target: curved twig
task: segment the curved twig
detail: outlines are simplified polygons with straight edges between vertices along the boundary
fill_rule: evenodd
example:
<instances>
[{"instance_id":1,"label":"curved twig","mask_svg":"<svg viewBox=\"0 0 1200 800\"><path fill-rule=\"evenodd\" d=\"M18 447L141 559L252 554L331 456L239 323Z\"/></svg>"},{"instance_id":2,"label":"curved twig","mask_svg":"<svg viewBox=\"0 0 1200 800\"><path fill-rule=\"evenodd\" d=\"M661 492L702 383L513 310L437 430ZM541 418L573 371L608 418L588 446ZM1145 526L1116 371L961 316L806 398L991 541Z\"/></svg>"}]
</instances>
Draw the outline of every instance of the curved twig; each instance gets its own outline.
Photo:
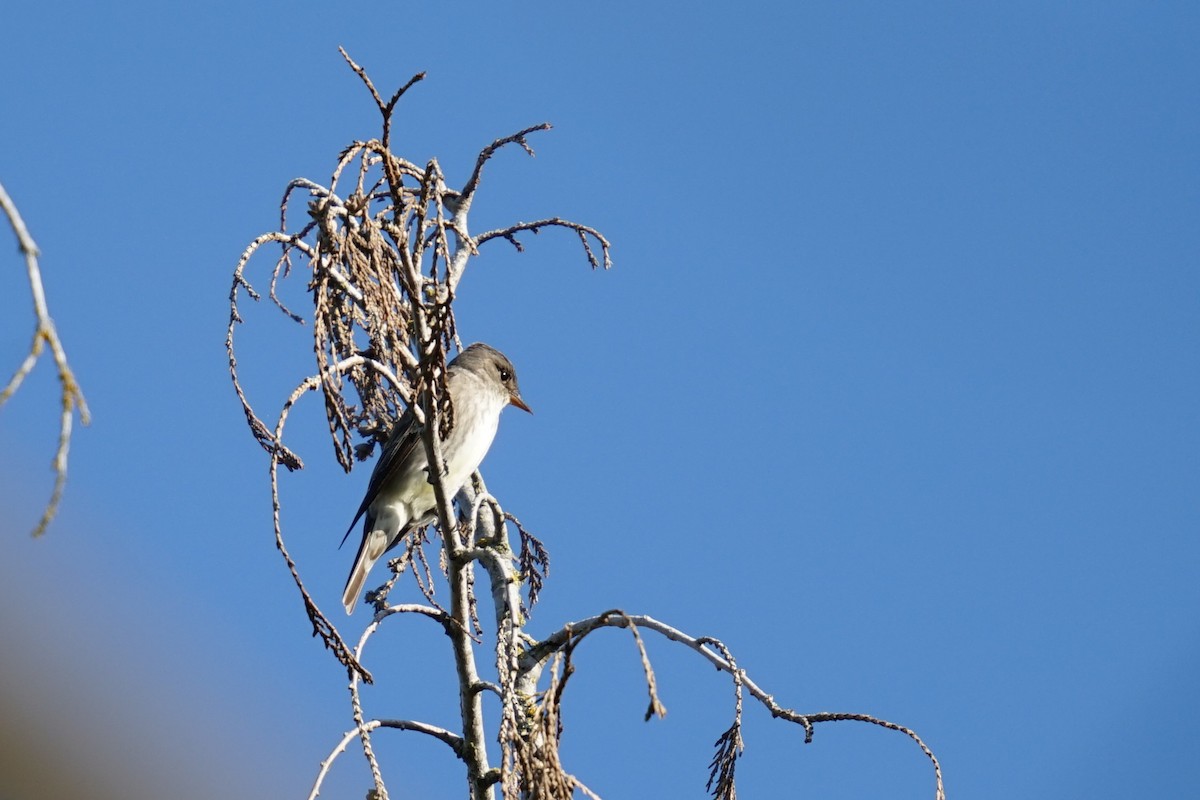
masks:
<instances>
[{"instance_id":1,"label":"curved twig","mask_svg":"<svg viewBox=\"0 0 1200 800\"><path fill-rule=\"evenodd\" d=\"M743 687L776 717L801 725L805 731L805 743L811 743L816 723L847 720L864 722L902 733L914 741L931 762L934 770L936 789L935 800L944 800L945 794L940 763L935 754L912 729L866 714L831 712L803 714L781 707L772 696L759 687L744 671L707 646L716 641L708 637L694 637L651 617L643 615L630 615L617 611L610 611L565 626L528 649L521 659L522 671L536 672L555 653L575 642L582 636L602 627L625 627L634 623L640 628L652 630L699 653L718 669L739 676Z\"/></svg>"},{"instance_id":2,"label":"curved twig","mask_svg":"<svg viewBox=\"0 0 1200 800\"><path fill-rule=\"evenodd\" d=\"M283 461L282 453L286 451L282 443L283 431L291 409L305 393L319 389L322 384L317 376L310 376L300 383L286 401L282 409L274 432L270 434L271 441L278 443L275 449L271 451L270 474L273 522L276 546L283 557L295 584L300 591L307 615L313 627L313 634L320 637L325 644L352 675L356 673L369 683L374 679L349 649L335 627L323 613L305 587L295 563L287 549L283 539L281 521L281 502L279 492L277 465ZM365 366L376 371L401 392L403 387L398 377L386 366L363 356L355 356L333 365L333 369L343 372L356 367Z\"/></svg>"},{"instance_id":3,"label":"curved twig","mask_svg":"<svg viewBox=\"0 0 1200 800\"><path fill-rule=\"evenodd\" d=\"M298 456L276 441L270 430L253 409L238 376L236 355L234 345L234 333L237 325L243 322L238 306L238 291L243 288L252 300L258 301L260 296L244 276L244 270L252 255L264 245L270 242L279 242L286 245L294 241L294 237L280 232L269 232L256 237L243 251L234 270L230 294L230 315L225 342L230 372L236 393L254 438L269 454L278 454L279 461L291 471L303 468L303 462Z\"/></svg>"},{"instance_id":4,"label":"curved twig","mask_svg":"<svg viewBox=\"0 0 1200 800\"><path fill-rule=\"evenodd\" d=\"M517 232L528 231L537 234L544 227L562 227L575 231L581 242L588 260L593 269L602 268L606 270L612 267L610 244L607 239L594 228L557 217L530 222L522 222L500 229L490 230L473 238L477 248L486 242L496 238L504 238L514 245L518 252L523 252L524 247L516 237ZM602 262L597 259L588 241L588 236L593 237L601 246Z\"/></svg>"},{"instance_id":5,"label":"curved twig","mask_svg":"<svg viewBox=\"0 0 1200 800\"><path fill-rule=\"evenodd\" d=\"M484 165L498 150L506 145L515 143L522 147L529 156L535 155L526 138L530 133L552 129L551 123L545 122L540 124L528 127L511 135L497 139L481 151L477 158L475 166L469 179L463 188L459 205L464 213L468 209L481 180Z\"/></svg>"},{"instance_id":6,"label":"curved twig","mask_svg":"<svg viewBox=\"0 0 1200 800\"><path fill-rule=\"evenodd\" d=\"M412 720L386 719L377 719L364 722L361 726L346 732L340 741L320 764L320 768L309 795L308 800L315 800L318 796L322 784L336 758L343 753L351 741L362 733L373 731L379 728L389 728L397 730L419 732L439 740L448 745L457 757L462 758L463 739L455 734L442 728L430 724Z\"/></svg>"}]
</instances>

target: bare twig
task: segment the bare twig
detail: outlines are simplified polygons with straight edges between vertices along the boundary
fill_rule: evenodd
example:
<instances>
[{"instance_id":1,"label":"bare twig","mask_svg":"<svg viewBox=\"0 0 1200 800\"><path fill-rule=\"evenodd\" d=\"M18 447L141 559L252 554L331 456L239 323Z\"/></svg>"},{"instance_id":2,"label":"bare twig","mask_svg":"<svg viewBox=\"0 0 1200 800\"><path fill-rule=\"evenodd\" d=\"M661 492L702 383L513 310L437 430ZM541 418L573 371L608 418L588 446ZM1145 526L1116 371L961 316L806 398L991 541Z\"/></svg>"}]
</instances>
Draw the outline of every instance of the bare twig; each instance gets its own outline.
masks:
<instances>
[{"instance_id":1,"label":"bare twig","mask_svg":"<svg viewBox=\"0 0 1200 800\"><path fill-rule=\"evenodd\" d=\"M620 627L627 627L632 635L637 646L647 685L649 696L649 704L643 720L648 721L654 716L661 718L665 716L667 712L665 706L660 702L657 692L657 683L644 643L633 619L619 608L606 612L603 616L617 616L623 618L626 624Z\"/></svg>"},{"instance_id":2,"label":"bare twig","mask_svg":"<svg viewBox=\"0 0 1200 800\"><path fill-rule=\"evenodd\" d=\"M426 73L422 72L416 74L403 86L395 92L387 103L383 102L373 83L362 67L352 60L344 48L338 47L339 51L350 66L367 87L381 112L383 128L382 144L384 148L390 147L390 127L394 110L398 102L408 89L426 77Z\"/></svg>"},{"instance_id":3,"label":"bare twig","mask_svg":"<svg viewBox=\"0 0 1200 800\"><path fill-rule=\"evenodd\" d=\"M522 252L524 248L516 237L517 232L528 231L537 234L544 227L561 227L575 231L581 242L589 263L594 269L602 267L607 270L612 267L610 245L606 238L594 228L556 217L530 222L522 222L500 229L488 231L473 238L476 247L496 238L504 238L514 245L518 252ZM601 246L602 261L597 259L589 243L589 236L595 239Z\"/></svg>"},{"instance_id":4,"label":"bare twig","mask_svg":"<svg viewBox=\"0 0 1200 800\"><path fill-rule=\"evenodd\" d=\"M352 714L356 724L361 746L375 785L375 793L380 800L384 800L388 795L381 768L375 755L370 736L370 728L365 724L359 682L360 675L366 677L362 671L351 671L348 688L351 696ZM394 615L413 614L429 618L440 624L444 631L449 632L451 624L449 615L441 609L417 604L400 604L388 607L378 612L362 634L352 656L354 663L361 663L367 642L379 628L384 620ZM453 737L458 741L453 746L456 753L462 756L461 737Z\"/></svg>"},{"instance_id":5,"label":"bare twig","mask_svg":"<svg viewBox=\"0 0 1200 800\"><path fill-rule=\"evenodd\" d=\"M581 637L601 627L625 627L633 623L642 629L653 630L668 639L687 646L701 655L720 670L738 675L743 687L776 717L801 725L805 731L805 744L812 741L815 723L850 720L872 724L902 733L914 741L930 761L935 772L935 800L944 800L945 796L941 767L937 757L919 736L910 728L865 714L832 712L803 714L781 707L772 696L760 688L744 671L709 647L715 640L705 637L693 637L673 627L648 616L607 612L566 626L527 650L521 660L521 671L536 673L553 654L570 645Z\"/></svg>"},{"instance_id":6,"label":"bare twig","mask_svg":"<svg viewBox=\"0 0 1200 800\"><path fill-rule=\"evenodd\" d=\"M90 412L81 389L69 365L65 351L49 312L42 283L38 259L39 251L15 204L0 183L0 206L4 211L17 238L19 247L24 256L33 302L36 324L29 352L0 394L0 407L16 392L41 355L44 346L49 346L57 368L60 387L60 428L57 446L52 464L55 472L55 480L50 499L32 533L35 538L43 534L58 511L67 476L68 454L74 416L77 409L81 422L87 426L90 422Z\"/></svg>"},{"instance_id":7,"label":"bare twig","mask_svg":"<svg viewBox=\"0 0 1200 800\"><path fill-rule=\"evenodd\" d=\"M426 723L410 720L388 719L376 719L367 721L345 733L340 741L322 762L308 799L313 800L319 796L321 786L338 755L342 753L353 739L381 728L419 732L439 740L448 745L455 754L461 758L462 738L442 728Z\"/></svg>"},{"instance_id":8,"label":"bare twig","mask_svg":"<svg viewBox=\"0 0 1200 800\"><path fill-rule=\"evenodd\" d=\"M321 638L325 645L352 674L356 673L369 683L374 679L352 653L332 623L321 611L301 580L298 570L284 543L281 521L282 506L279 493L277 464L283 463L283 453L287 452L282 443L283 432L291 409L306 392L316 390L321 385L319 377L313 376L301 382L285 402L273 433L268 432L269 441L278 443L277 448L271 452L270 473L273 519L276 546L283 557L295 584L300 592L306 613L313 628L313 635ZM378 373L398 388L401 380L386 366L364 356L354 356L333 366L339 373L364 366Z\"/></svg>"},{"instance_id":9,"label":"bare twig","mask_svg":"<svg viewBox=\"0 0 1200 800\"><path fill-rule=\"evenodd\" d=\"M261 246L270 242L279 242L286 248L295 241L292 236L273 232L260 235L244 250L235 268L230 294L230 316L226 337L226 347L232 381L253 436L265 450L290 470L301 469L303 464L299 457L276 441L267 425L257 415L252 408L239 379L234 346L234 333L237 325L243 322L238 306L239 288L244 290L255 302L261 298L244 276L244 270L250 258Z\"/></svg>"},{"instance_id":10,"label":"bare twig","mask_svg":"<svg viewBox=\"0 0 1200 800\"><path fill-rule=\"evenodd\" d=\"M497 139L481 151L477 158L473 172L462 190L461 197L456 204L464 213L468 209L481 180L484 166L489 159L500 149L509 144L518 144L530 157L534 156L534 152L528 142L526 137L533 132L549 130L553 127L550 123L546 122L537 125L531 126L511 135Z\"/></svg>"}]
</instances>

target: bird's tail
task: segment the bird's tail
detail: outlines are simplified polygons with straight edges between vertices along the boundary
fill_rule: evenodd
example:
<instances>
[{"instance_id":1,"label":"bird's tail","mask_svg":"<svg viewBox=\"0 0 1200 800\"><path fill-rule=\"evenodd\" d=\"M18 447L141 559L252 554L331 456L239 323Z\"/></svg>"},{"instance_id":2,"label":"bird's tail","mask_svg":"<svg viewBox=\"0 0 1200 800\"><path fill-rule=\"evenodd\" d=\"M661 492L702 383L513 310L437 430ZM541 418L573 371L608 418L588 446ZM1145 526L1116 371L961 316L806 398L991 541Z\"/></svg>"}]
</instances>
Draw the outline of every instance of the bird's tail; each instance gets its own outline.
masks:
<instances>
[{"instance_id":1,"label":"bird's tail","mask_svg":"<svg viewBox=\"0 0 1200 800\"><path fill-rule=\"evenodd\" d=\"M343 596L343 604L348 615L352 614L369 573L374 565L387 549L387 536L383 530L375 530L365 534L347 581Z\"/></svg>"}]
</instances>

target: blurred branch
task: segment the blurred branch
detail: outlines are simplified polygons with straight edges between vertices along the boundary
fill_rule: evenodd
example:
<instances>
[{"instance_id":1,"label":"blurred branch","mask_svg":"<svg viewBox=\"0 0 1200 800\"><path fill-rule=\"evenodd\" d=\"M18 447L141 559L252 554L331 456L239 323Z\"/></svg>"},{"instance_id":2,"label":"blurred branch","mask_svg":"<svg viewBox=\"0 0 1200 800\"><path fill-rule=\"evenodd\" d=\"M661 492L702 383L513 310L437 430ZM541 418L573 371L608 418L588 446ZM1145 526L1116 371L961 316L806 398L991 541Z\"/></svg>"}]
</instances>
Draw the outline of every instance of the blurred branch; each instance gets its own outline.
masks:
<instances>
[{"instance_id":1,"label":"blurred branch","mask_svg":"<svg viewBox=\"0 0 1200 800\"><path fill-rule=\"evenodd\" d=\"M62 344L48 310L38 262L39 250L11 198L0 183L0 203L17 237L20 250L24 256L33 302L36 324L30 351L0 394L0 407L15 393L37 362L45 346L49 346L57 368L61 392L60 428L57 449L52 463L56 476L50 499L32 534L35 538L42 535L58 511L66 480L69 446L76 409L84 426L90 423L90 414L86 401L70 367Z\"/></svg>"}]
</instances>

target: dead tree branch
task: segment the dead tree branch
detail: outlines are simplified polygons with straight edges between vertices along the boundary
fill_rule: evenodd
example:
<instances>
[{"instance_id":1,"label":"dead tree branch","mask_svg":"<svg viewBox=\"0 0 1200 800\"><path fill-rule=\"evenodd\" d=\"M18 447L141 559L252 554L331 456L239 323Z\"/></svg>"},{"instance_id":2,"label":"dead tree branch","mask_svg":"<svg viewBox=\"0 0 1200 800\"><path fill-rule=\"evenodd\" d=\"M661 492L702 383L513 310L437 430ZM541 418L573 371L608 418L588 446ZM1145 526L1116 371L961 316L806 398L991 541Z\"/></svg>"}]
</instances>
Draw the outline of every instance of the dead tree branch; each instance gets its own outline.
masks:
<instances>
[{"instance_id":1,"label":"dead tree branch","mask_svg":"<svg viewBox=\"0 0 1200 800\"><path fill-rule=\"evenodd\" d=\"M521 222L507 227L486 232L474 238L477 246L496 238L506 239L520 252L524 252L524 247L516 236L518 232L527 231L537 234L545 227L562 227L575 231L581 242L590 265L594 268L610 269L611 265L609 242L596 230L590 227L559 218L555 217L531 222ZM589 235L600 245L602 260L597 260L589 242Z\"/></svg>"},{"instance_id":2,"label":"dead tree branch","mask_svg":"<svg viewBox=\"0 0 1200 800\"><path fill-rule=\"evenodd\" d=\"M911 729L867 714L830 712L801 714L779 705L772 696L759 687L728 655L728 650L721 644L719 648L727 655L716 653L709 645L717 645L717 640L707 637L694 637L651 617L643 615L628 615L617 609L567 625L528 649L521 660L521 671L533 675L538 674L548 659L565 648L572 647L585 636L603 627L626 627L632 625L658 633L668 639L696 651L718 669L727 672L775 717L801 725L805 731L804 743L811 743L817 723L850 720L872 724L902 733L914 741L932 764L934 772L936 800L944 800L945 794L940 762L923 740Z\"/></svg>"},{"instance_id":3,"label":"dead tree branch","mask_svg":"<svg viewBox=\"0 0 1200 800\"><path fill-rule=\"evenodd\" d=\"M420 166L398 157L389 150L393 115L402 96L425 75L418 73L385 101L364 68L342 53L383 117L381 138L353 142L341 152L326 184L302 178L289 182L280 204L280 229L259 236L245 250L234 268L226 343L232 380L253 437L269 455L275 542L300 593L312 630L347 670L353 725L322 763L309 797L316 797L335 759L357 738L371 776L373 796L384 800L389 795L372 736L381 728L415 731L441 740L464 763L469 800L495 800L497 786L504 800L568 800L577 792L594 799L597 795L564 767L558 751L564 728L560 703L575 668L571 655L592 632L607 627L628 628L637 648L649 696L646 718L665 715L643 633L650 630L693 650L732 679L735 703L732 725L717 737L707 785L715 800L736 800L735 769L743 748L743 698L747 692L775 716L802 726L808 743L818 722L859 720L901 732L913 739L934 765L937 799L944 798L940 766L932 752L912 730L865 714L801 714L780 706L747 675L724 644L710 637L694 637L651 617L614 610L564 626L539 642L525 630L550 570L546 547L490 494L478 472L462 490L444 485L447 464L442 443L457 421L446 383L448 358L460 345L453 305L468 263L489 240L505 239L522 251L520 236L560 227L578 237L591 268L611 267L610 242L595 228L557 217L521 222L473 236L468 219L488 161L502 148L514 144L533 156L528 137L551 126L533 125L483 147L461 192L449 187L437 159ZM300 470L304 462L283 442L289 412L309 392L320 393L336 462L347 472L383 441L401 412L417 421L435 502L437 539L418 531L409 533L388 581L367 595L376 612L353 650L321 611L284 544L278 466ZM364 665L367 644L392 620L413 617L434 621L450 641L458 684L458 727L454 731L418 721L383 719L365 712L360 684L373 678ZM254 411L240 377L233 343L244 299L261 300L248 275L252 259L269 244L281 247L270 268L268 296L289 326L312 326L306 336L316 358L311 373L300 379L270 426ZM287 279L301 271L312 306L301 315L283 299ZM477 575L488 583L493 613L487 621L476 598ZM482 699L488 691L500 697L499 723L489 727ZM410 572L413 578L403 586L424 601L392 603L388 598ZM492 644L496 680L483 678L480 646ZM489 762L489 736L500 745L499 765ZM439 560L426 559L425 543L440 542ZM293 231L287 222L303 204L303 222ZM445 607L435 599L435 583L450 595ZM518 531L520 553L510 545L510 524Z\"/></svg>"},{"instance_id":4,"label":"dead tree branch","mask_svg":"<svg viewBox=\"0 0 1200 800\"><path fill-rule=\"evenodd\" d=\"M34 367L46 346L50 348L57 369L60 388L60 419L58 443L52 463L55 479L50 499L31 534L36 538L43 534L58 511L67 478L68 455L74 417L77 410L82 424L90 424L90 412L80 387L69 365L65 351L49 312L45 296L38 259L40 251L28 230L16 206L2 184L0 184L0 204L17 238L19 248L24 257L32 298L36 323L29 352L0 393L0 408L14 394Z\"/></svg>"}]
</instances>

